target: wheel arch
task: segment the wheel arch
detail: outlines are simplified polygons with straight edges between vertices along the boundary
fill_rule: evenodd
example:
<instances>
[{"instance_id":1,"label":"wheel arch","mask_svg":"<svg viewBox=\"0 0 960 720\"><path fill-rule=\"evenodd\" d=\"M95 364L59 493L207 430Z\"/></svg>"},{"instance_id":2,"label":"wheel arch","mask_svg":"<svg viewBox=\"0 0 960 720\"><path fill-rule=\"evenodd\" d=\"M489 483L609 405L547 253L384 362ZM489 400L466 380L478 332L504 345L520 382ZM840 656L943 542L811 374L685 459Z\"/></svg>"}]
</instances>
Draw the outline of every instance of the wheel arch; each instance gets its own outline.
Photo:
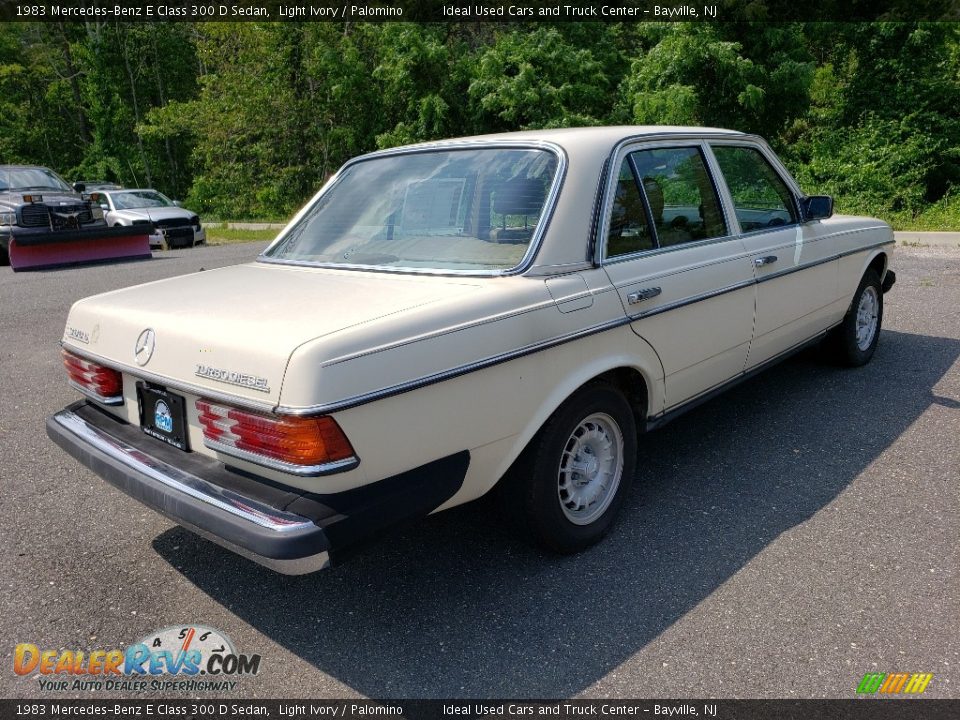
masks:
<instances>
[{"instance_id":1,"label":"wheel arch","mask_svg":"<svg viewBox=\"0 0 960 720\"><path fill-rule=\"evenodd\" d=\"M579 387L583 387L593 382L605 382L619 389L627 399L632 409L639 433L645 432L646 420L650 413L650 391L647 379L641 371L634 366L619 366L602 373Z\"/></svg>"},{"instance_id":2,"label":"wheel arch","mask_svg":"<svg viewBox=\"0 0 960 720\"><path fill-rule=\"evenodd\" d=\"M848 265L846 271L849 284L844 292L845 296L849 298L845 312L850 312L855 297L856 291L867 272L871 270L875 271L882 283L889 265L889 254L885 248L875 250L868 254L862 259L859 274L852 274L856 267ZM841 272L844 273L844 267L841 263Z\"/></svg>"},{"instance_id":3,"label":"wheel arch","mask_svg":"<svg viewBox=\"0 0 960 720\"><path fill-rule=\"evenodd\" d=\"M882 282L888 266L889 259L886 252L881 249L870 256L861 276L871 269L875 271Z\"/></svg>"},{"instance_id":4,"label":"wheel arch","mask_svg":"<svg viewBox=\"0 0 960 720\"><path fill-rule=\"evenodd\" d=\"M567 400L581 389L593 383L601 382L613 385L625 395L633 411L638 433L646 429L646 418L658 402L662 403L663 391L662 369L656 357L656 365L647 368L635 358L617 355L588 364L569 375L546 397L523 431L516 436L510 452L506 453L502 467L491 487L501 482L533 439L550 418ZM631 333L632 342L637 343L640 339Z\"/></svg>"}]
</instances>

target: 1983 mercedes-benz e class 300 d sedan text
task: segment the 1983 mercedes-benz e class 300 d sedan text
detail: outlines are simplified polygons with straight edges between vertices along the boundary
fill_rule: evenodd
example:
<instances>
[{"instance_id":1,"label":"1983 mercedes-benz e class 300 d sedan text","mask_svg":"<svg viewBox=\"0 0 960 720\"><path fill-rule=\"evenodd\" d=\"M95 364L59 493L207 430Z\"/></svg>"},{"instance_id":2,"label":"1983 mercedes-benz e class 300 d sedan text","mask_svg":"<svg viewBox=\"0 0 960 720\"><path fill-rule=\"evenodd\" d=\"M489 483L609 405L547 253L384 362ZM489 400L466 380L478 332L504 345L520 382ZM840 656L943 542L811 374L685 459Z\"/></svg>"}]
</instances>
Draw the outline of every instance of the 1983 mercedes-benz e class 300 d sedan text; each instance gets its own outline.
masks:
<instances>
[{"instance_id":1,"label":"1983 mercedes-benz e class 300 d sedan text","mask_svg":"<svg viewBox=\"0 0 960 720\"><path fill-rule=\"evenodd\" d=\"M346 164L254 262L97 295L73 305L61 345L69 382L86 397L48 419L48 435L68 452L114 485L202 536L281 572L300 573L325 567L347 550L393 526L479 497L499 485L505 501L537 541L561 553L583 549L607 533L629 490L637 462L636 436L814 341L825 339L839 360L852 366L867 363L877 346L893 241L891 229L879 220L833 216L830 197L805 195L761 138L730 131L679 127L608 127L527 132L436 142L366 155ZM163 307L157 296L184 300Z\"/></svg>"}]
</instances>

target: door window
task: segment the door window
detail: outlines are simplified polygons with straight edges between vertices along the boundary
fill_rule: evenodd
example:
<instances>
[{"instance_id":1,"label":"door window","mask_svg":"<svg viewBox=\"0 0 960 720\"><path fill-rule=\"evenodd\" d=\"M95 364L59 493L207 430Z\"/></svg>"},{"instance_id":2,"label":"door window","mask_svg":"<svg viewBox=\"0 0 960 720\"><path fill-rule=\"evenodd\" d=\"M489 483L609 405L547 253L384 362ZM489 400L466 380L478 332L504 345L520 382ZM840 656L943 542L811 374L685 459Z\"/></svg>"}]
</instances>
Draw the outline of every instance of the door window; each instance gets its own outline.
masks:
<instances>
[{"instance_id":1,"label":"door window","mask_svg":"<svg viewBox=\"0 0 960 720\"><path fill-rule=\"evenodd\" d=\"M699 147L679 147L675 148L658 148L633 152L628 157L634 173L639 180L649 207L658 247L666 247L682 243L722 237L728 234L716 192Z\"/></svg>"},{"instance_id":2,"label":"door window","mask_svg":"<svg viewBox=\"0 0 960 720\"><path fill-rule=\"evenodd\" d=\"M712 148L727 184L742 231L749 232L797 223L797 216L792 192L758 149L752 147L717 145Z\"/></svg>"}]
</instances>

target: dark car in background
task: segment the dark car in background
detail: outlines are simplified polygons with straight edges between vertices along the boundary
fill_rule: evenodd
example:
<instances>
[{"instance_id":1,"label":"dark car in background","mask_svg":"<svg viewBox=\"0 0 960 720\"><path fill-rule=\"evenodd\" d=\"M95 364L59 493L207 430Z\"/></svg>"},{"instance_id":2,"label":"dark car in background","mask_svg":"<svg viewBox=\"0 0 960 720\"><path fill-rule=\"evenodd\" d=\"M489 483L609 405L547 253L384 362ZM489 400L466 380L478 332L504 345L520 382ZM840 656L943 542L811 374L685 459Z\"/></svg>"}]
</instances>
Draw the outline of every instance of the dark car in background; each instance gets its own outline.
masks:
<instances>
[{"instance_id":1,"label":"dark car in background","mask_svg":"<svg viewBox=\"0 0 960 720\"><path fill-rule=\"evenodd\" d=\"M105 226L103 210L86 200L58 175L48 168L37 166L0 165L0 257L6 265L10 239L15 235L29 240L52 232L78 230L89 227Z\"/></svg>"},{"instance_id":2,"label":"dark car in background","mask_svg":"<svg viewBox=\"0 0 960 720\"><path fill-rule=\"evenodd\" d=\"M12 264L15 270L120 258L150 257L149 246L137 240L137 234L149 234L153 228L109 228L105 220L103 209L87 195L83 195L52 170L43 166L20 165L0 165L0 264Z\"/></svg>"}]
</instances>

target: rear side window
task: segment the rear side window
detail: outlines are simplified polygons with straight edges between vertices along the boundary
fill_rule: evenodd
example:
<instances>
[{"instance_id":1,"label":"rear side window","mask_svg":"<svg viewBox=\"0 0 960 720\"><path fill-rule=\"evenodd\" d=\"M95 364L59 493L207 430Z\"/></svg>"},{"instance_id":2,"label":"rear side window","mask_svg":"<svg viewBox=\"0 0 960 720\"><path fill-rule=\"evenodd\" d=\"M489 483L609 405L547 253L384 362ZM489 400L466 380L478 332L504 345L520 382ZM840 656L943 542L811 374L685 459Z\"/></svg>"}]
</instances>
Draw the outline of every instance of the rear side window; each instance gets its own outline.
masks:
<instances>
[{"instance_id":1,"label":"rear side window","mask_svg":"<svg viewBox=\"0 0 960 720\"><path fill-rule=\"evenodd\" d=\"M625 158L621 166L615 192L607 240L607 256L612 257L625 255L657 247L649 223L647 210L629 160Z\"/></svg>"},{"instance_id":2,"label":"rear side window","mask_svg":"<svg viewBox=\"0 0 960 720\"><path fill-rule=\"evenodd\" d=\"M658 148L633 152L628 156L633 172L638 179L648 205L658 247L663 247L724 236L728 233L716 192L699 147L679 147L675 148Z\"/></svg>"},{"instance_id":3,"label":"rear side window","mask_svg":"<svg viewBox=\"0 0 960 720\"><path fill-rule=\"evenodd\" d=\"M797 217L793 196L786 184L758 149L751 147L719 145L711 147L722 171L731 195L737 217L743 232L749 232L796 223Z\"/></svg>"}]
</instances>

